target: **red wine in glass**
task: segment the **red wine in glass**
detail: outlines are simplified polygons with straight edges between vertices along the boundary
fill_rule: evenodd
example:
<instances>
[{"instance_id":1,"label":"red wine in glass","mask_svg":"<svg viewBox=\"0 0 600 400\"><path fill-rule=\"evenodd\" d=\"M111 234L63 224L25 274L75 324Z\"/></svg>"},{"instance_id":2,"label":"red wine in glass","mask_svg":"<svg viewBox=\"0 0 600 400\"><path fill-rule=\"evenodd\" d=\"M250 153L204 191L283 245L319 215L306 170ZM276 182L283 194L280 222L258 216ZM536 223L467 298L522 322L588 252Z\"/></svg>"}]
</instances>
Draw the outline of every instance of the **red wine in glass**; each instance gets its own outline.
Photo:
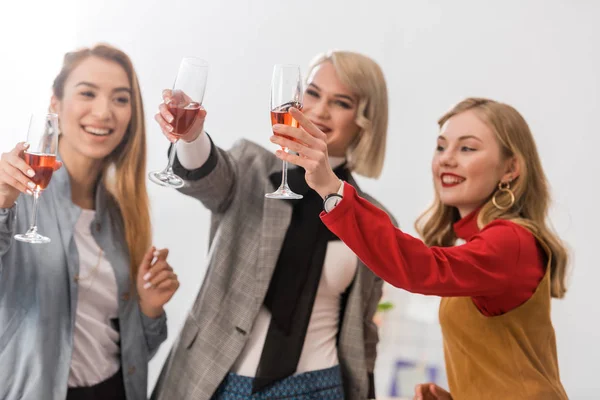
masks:
<instances>
[{"instance_id":1,"label":"red wine in glass","mask_svg":"<svg viewBox=\"0 0 600 400\"><path fill-rule=\"evenodd\" d=\"M173 136L172 145L169 151L169 160L167 166L161 171L153 171L148 174L149 179L158 185L173 188L180 188L184 186L184 180L173 172L173 166L176 156L176 147L180 137L190 132L195 122L203 100L206 85L208 69L208 64L204 60L193 57L186 57L181 60L176 79L173 85L171 94L166 106L173 118L170 124L174 130L170 131Z\"/></svg>"},{"instance_id":2,"label":"red wine in glass","mask_svg":"<svg viewBox=\"0 0 600 400\"><path fill-rule=\"evenodd\" d=\"M25 152L25 161L35 172L35 176L31 179L37 186L39 190L44 190L50 182L54 169L56 159L55 155L30 152Z\"/></svg>"},{"instance_id":3,"label":"red wine in glass","mask_svg":"<svg viewBox=\"0 0 600 400\"><path fill-rule=\"evenodd\" d=\"M198 110L200 109L200 104L196 102L191 102L183 107L176 105L168 105L168 111L172 114L174 119L171 123L174 129L173 128L172 134L179 135L183 135L187 133L195 121L198 114Z\"/></svg>"}]
</instances>

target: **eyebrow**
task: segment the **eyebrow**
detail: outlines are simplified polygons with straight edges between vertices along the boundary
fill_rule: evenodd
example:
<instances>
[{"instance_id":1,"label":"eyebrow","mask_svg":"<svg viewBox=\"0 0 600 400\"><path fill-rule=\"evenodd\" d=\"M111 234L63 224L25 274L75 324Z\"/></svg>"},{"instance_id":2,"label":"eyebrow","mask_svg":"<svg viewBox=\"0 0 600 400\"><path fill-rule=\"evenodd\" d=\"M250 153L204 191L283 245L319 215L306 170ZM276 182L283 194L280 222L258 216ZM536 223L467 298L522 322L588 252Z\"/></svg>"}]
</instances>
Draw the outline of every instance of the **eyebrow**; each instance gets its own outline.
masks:
<instances>
[{"instance_id":1,"label":"eyebrow","mask_svg":"<svg viewBox=\"0 0 600 400\"><path fill-rule=\"evenodd\" d=\"M481 142L482 140L479 138L473 135L463 135L458 138L458 142L459 141L470 139L474 139L477 140ZM439 135L441 136L438 136L438 139L444 140L448 140L443 135Z\"/></svg>"},{"instance_id":2,"label":"eyebrow","mask_svg":"<svg viewBox=\"0 0 600 400\"><path fill-rule=\"evenodd\" d=\"M98 85L89 82L83 81L81 82L80 82L74 87L83 86L88 86L95 89L99 89ZM119 87L114 89L113 88L113 92L126 92L130 94L131 94L132 90L128 87Z\"/></svg>"},{"instance_id":3,"label":"eyebrow","mask_svg":"<svg viewBox=\"0 0 600 400\"><path fill-rule=\"evenodd\" d=\"M345 99L349 101L353 104L355 103L354 99L350 96L342 94L334 94L334 97L339 98ZM318 91L322 91L321 90L317 85L313 83L309 83L309 86L311 86L318 90Z\"/></svg>"}]
</instances>

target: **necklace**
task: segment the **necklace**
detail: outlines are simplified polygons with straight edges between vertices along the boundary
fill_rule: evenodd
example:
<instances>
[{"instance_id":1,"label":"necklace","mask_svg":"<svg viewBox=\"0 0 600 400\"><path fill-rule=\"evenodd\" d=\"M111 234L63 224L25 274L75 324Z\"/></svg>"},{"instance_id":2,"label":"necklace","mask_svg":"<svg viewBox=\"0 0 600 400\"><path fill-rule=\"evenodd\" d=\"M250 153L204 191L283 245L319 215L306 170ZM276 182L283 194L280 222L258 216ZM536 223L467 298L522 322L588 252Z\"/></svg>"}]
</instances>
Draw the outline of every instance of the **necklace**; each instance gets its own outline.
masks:
<instances>
[{"instance_id":1,"label":"necklace","mask_svg":"<svg viewBox=\"0 0 600 400\"><path fill-rule=\"evenodd\" d=\"M76 274L74 278L75 282L79 284L82 281L89 279L91 280L87 288L88 289L90 288L97 273L100 263L102 259L103 251L101 248L99 251L97 262L96 264L86 275L82 276L80 274Z\"/></svg>"}]
</instances>

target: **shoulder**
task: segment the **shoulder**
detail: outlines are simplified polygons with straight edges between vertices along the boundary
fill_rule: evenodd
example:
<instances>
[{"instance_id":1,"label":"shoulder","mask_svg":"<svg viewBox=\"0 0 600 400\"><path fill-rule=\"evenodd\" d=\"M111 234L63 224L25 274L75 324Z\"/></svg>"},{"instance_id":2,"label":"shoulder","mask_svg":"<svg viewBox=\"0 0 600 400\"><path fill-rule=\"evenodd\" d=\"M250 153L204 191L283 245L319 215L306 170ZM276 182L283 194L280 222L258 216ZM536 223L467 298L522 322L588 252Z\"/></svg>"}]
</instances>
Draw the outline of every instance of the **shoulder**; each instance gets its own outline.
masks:
<instances>
[{"instance_id":1,"label":"shoulder","mask_svg":"<svg viewBox=\"0 0 600 400\"><path fill-rule=\"evenodd\" d=\"M228 152L239 162L246 168L253 166L257 166L260 168L265 168L268 170L280 164L281 162L274 154L273 152L258 144L247 139L241 139L236 141Z\"/></svg>"},{"instance_id":2,"label":"shoulder","mask_svg":"<svg viewBox=\"0 0 600 400\"><path fill-rule=\"evenodd\" d=\"M240 139L235 142L229 152L236 153L242 152L244 153L264 155L269 154L273 154L264 147L254 142L247 139Z\"/></svg>"},{"instance_id":3,"label":"shoulder","mask_svg":"<svg viewBox=\"0 0 600 400\"><path fill-rule=\"evenodd\" d=\"M519 251L535 251L537 248L537 240L531 231L515 222L508 220L496 219L485 226L477 236L479 236L505 249L513 249L518 248Z\"/></svg>"}]
</instances>

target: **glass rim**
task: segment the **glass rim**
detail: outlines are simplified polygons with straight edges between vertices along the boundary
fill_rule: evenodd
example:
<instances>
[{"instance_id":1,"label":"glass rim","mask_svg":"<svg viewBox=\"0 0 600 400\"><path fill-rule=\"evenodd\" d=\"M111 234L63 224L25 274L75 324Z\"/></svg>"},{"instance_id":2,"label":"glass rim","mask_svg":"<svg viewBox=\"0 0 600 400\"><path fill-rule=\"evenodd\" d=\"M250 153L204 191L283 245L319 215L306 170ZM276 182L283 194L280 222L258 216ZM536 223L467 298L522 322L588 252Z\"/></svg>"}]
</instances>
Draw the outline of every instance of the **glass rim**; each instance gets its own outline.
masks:
<instances>
[{"instance_id":1,"label":"glass rim","mask_svg":"<svg viewBox=\"0 0 600 400\"><path fill-rule=\"evenodd\" d=\"M278 68L276 67L283 68L296 68L300 69L300 65L296 64L274 64L274 68Z\"/></svg>"},{"instance_id":2,"label":"glass rim","mask_svg":"<svg viewBox=\"0 0 600 400\"><path fill-rule=\"evenodd\" d=\"M30 118L37 118L44 117L42 118L54 117L58 118L59 117L58 113L54 112L45 112L42 111L38 112L33 112L29 114L30 116Z\"/></svg>"},{"instance_id":3,"label":"glass rim","mask_svg":"<svg viewBox=\"0 0 600 400\"><path fill-rule=\"evenodd\" d=\"M208 68L209 64L206 60L198 57L192 56L184 56L186 57L182 57L181 62L185 62L190 64L196 67L201 67Z\"/></svg>"}]
</instances>

